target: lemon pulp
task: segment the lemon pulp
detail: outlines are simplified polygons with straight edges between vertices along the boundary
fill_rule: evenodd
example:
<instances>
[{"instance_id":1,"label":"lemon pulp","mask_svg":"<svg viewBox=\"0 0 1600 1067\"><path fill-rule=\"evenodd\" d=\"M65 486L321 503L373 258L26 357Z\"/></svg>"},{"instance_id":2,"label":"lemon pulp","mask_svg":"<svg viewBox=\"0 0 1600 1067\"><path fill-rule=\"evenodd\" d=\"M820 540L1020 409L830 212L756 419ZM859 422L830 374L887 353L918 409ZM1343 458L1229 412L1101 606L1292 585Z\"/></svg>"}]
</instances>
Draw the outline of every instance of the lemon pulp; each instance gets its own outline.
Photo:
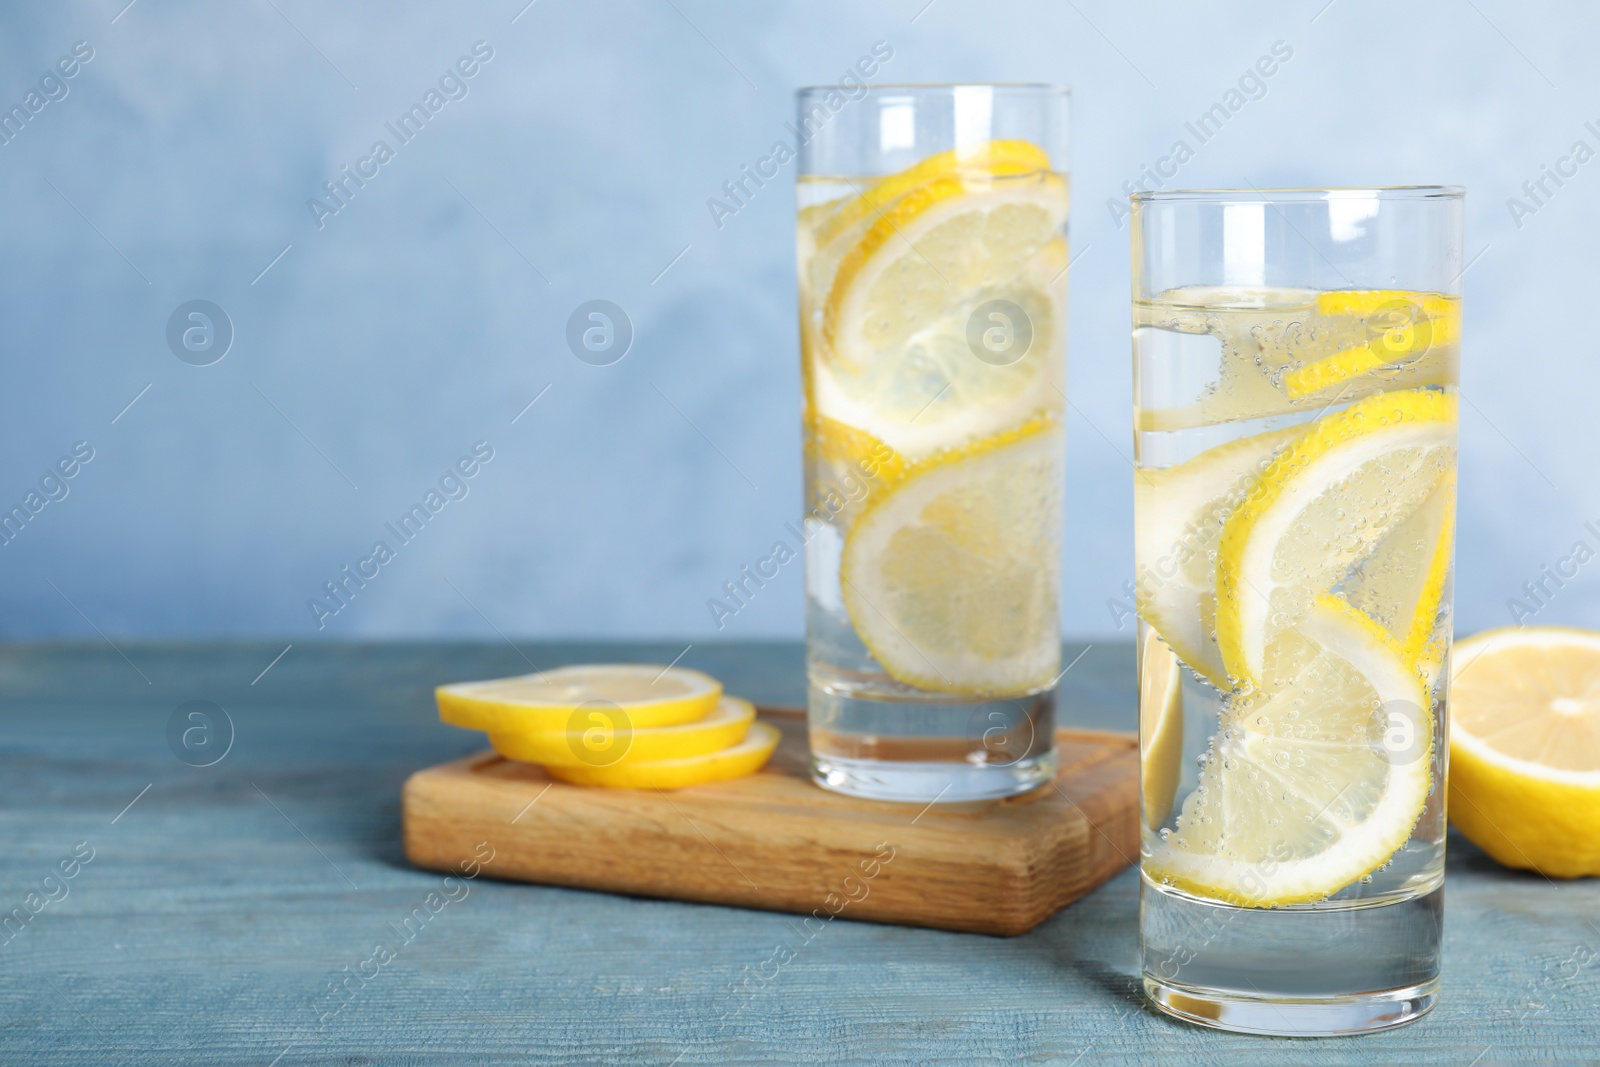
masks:
<instances>
[{"instance_id":1,"label":"lemon pulp","mask_svg":"<svg viewBox=\"0 0 1600 1067\"><path fill-rule=\"evenodd\" d=\"M1452 654L1450 820L1473 841L1503 864L1562 878L1600 875L1600 633L1561 627L1506 628L1482 633L1457 644Z\"/></svg>"}]
</instances>

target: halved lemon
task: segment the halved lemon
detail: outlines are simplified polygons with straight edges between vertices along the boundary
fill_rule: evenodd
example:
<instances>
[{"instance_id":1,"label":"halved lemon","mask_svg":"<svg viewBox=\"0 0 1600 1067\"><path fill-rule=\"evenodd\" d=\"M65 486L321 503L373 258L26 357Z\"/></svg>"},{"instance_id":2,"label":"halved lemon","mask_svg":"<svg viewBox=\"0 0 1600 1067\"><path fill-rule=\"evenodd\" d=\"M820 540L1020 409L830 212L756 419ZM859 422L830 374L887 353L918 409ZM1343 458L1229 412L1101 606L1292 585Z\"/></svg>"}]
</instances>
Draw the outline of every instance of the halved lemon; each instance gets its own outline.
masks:
<instances>
[{"instance_id":1,"label":"halved lemon","mask_svg":"<svg viewBox=\"0 0 1600 1067\"><path fill-rule=\"evenodd\" d=\"M627 761L607 766L572 766L550 765L545 768L550 777L573 784L622 788L669 790L732 779L755 773L769 760L781 737L779 730L768 723L759 722L752 723L744 740L728 748L706 754L656 761Z\"/></svg>"},{"instance_id":2,"label":"halved lemon","mask_svg":"<svg viewBox=\"0 0 1600 1067\"><path fill-rule=\"evenodd\" d=\"M1428 694L1400 648L1379 625L1335 597L1321 596L1296 628L1279 633L1269 658L1272 679L1282 683L1229 698L1194 789L1185 800L1174 830L1146 857L1145 871L1161 883L1189 893L1242 906L1264 907L1321 901L1378 869L1405 843L1425 807L1431 783L1432 717Z\"/></svg>"},{"instance_id":3,"label":"halved lemon","mask_svg":"<svg viewBox=\"0 0 1600 1067\"><path fill-rule=\"evenodd\" d=\"M1060 554L1063 432L1059 422L1043 419L914 467L884 495L870 500L845 538L841 564L842 598L858 635L888 673L905 684L935 691L979 696L1016 695L1048 687L1060 665L1057 593Z\"/></svg>"},{"instance_id":4,"label":"halved lemon","mask_svg":"<svg viewBox=\"0 0 1600 1067\"><path fill-rule=\"evenodd\" d=\"M581 718L576 728L555 732L520 732L490 733L490 745L508 759L554 766L603 766L677 759L705 755L736 745L744 738L757 714L751 702L724 695L714 711L698 721L666 726L640 727L616 722L600 708Z\"/></svg>"},{"instance_id":5,"label":"halved lemon","mask_svg":"<svg viewBox=\"0 0 1600 1067\"><path fill-rule=\"evenodd\" d=\"M1183 463L1160 469L1139 469L1135 476L1135 586L1138 611L1188 667L1222 690L1231 689L1216 641L1216 554L1223 526L1239 502L1253 490L1278 452L1306 431L1302 425L1239 439L1207 450Z\"/></svg>"},{"instance_id":6,"label":"halved lemon","mask_svg":"<svg viewBox=\"0 0 1600 1067\"><path fill-rule=\"evenodd\" d=\"M586 703L620 708L633 728L660 727L695 721L713 712L722 693L722 683L700 672L684 668L637 664L564 666L544 672L494 680L451 684L438 687L435 694L442 722L492 733L563 733L569 729L573 713Z\"/></svg>"},{"instance_id":7,"label":"halved lemon","mask_svg":"<svg viewBox=\"0 0 1600 1067\"><path fill-rule=\"evenodd\" d=\"M1320 419L1275 457L1255 486L1228 518L1219 540L1217 559L1217 640L1227 676L1245 687L1257 685L1263 677L1265 655L1277 632L1302 620L1315 598L1333 587L1357 562L1365 558L1455 472L1457 404L1454 394L1422 389L1381 393Z\"/></svg>"},{"instance_id":8,"label":"halved lemon","mask_svg":"<svg viewBox=\"0 0 1600 1067\"><path fill-rule=\"evenodd\" d=\"M1184 727L1182 711L1181 666L1171 650L1154 630L1147 628L1140 647L1139 662L1140 691L1139 700L1141 767L1140 777L1144 817L1147 827L1155 830L1165 823L1172 810L1180 775Z\"/></svg>"},{"instance_id":9,"label":"halved lemon","mask_svg":"<svg viewBox=\"0 0 1600 1067\"><path fill-rule=\"evenodd\" d=\"M1561 627L1509 627L1485 632L1456 643L1451 655L1449 813L1457 828L1502 864L1563 878L1600 875L1600 632Z\"/></svg>"}]
</instances>

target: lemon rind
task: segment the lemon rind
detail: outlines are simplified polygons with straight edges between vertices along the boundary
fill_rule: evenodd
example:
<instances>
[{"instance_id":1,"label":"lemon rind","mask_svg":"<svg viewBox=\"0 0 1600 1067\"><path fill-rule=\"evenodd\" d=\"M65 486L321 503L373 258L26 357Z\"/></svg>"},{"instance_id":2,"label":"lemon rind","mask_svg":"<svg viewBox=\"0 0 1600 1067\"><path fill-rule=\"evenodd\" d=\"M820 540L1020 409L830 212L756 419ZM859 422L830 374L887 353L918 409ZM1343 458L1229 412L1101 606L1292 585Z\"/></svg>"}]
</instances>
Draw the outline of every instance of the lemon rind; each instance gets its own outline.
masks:
<instances>
[{"instance_id":1,"label":"lemon rind","mask_svg":"<svg viewBox=\"0 0 1600 1067\"><path fill-rule=\"evenodd\" d=\"M1247 576L1268 569L1282 534L1298 512L1282 512L1277 505L1298 495L1300 482L1322 487L1339 480L1308 478L1306 472L1339 459L1347 471L1411 443L1438 446L1441 427L1453 427L1458 419L1455 395L1429 389L1379 393L1313 423L1306 433L1277 454L1253 490L1230 515L1219 540L1217 566L1217 640L1228 676L1247 686L1259 685L1265 649L1261 640L1245 645L1245 633L1259 636L1265 633L1266 593ZM1342 453L1354 447L1358 462L1351 463ZM1394 436L1403 432L1417 441L1401 443ZM1398 420L1384 421L1398 410Z\"/></svg>"},{"instance_id":2,"label":"lemon rind","mask_svg":"<svg viewBox=\"0 0 1600 1067\"><path fill-rule=\"evenodd\" d=\"M1267 908L1323 901L1379 868L1403 847L1423 813L1432 787L1431 766L1435 742L1432 716L1425 714L1418 725L1427 730L1426 751L1403 762L1391 757L1389 786L1381 806L1354 829L1359 832L1373 825L1381 832L1364 832L1354 846L1348 844L1354 833L1345 833L1332 851L1355 854L1328 874L1328 850L1300 860L1276 861L1271 879L1276 891L1268 894L1250 894L1239 890L1240 875L1255 872L1255 865L1213 854L1183 851L1166 843L1145 859L1145 872L1166 886L1203 898L1242 906ZM1422 681L1405 661L1403 650L1380 624L1333 596L1325 594L1317 599L1317 609L1302 625L1302 631L1351 664L1358 662L1338 651L1344 640L1367 641L1382 652L1373 662L1388 669L1388 678L1374 678L1371 672L1365 673L1377 692L1388 700L1410 699L1425 711L1431 706Z\"/></svg>"},{"instance_id":3,"label":"lemon rind","mask_svg":"<svg viewBox=\"0 0 1600 1067\"><path fill-rule=\"evenodd\" d=\"M863 568L871 565L861 559L863 539L870 537L881 514L904 502L904 494L914 491L923 477L947 475L958 465L984 459L1013 446L1030 446L1047 456L1064 444L1064 427L1057 419L1041 415L1016 428L914 464L890 491L869 502L852 523L841 554L840 575L841 595L858 637L877 661L896 681L925 690L968 696L1003 696L1039 690L1048 685L1059 666L1059 637L1053 634L1049 652L1031 667L1003 681L996 679L977 684L952 678L943 667L963 673L948 661L936 664L890 621L860 588L863 583L856 580ZM904 656L889 651L890 643L880 632L879 618L883 618L896 638L908 645L915 656Z\"/></svg>"},{"instance_id":4,"label":"lemon rind","mask_svg":"<svg viewBox=\"0 0 1600 1067\"><path fill-rule=\"evenodd\" d=\"M596 667L651 673L653 677L671 677L695 683L690 693L644 701L636 700L610 701L626 712L632 725L637 728L661 727L691 722L713 712L722 695L722 684L711 676L689 668L642 664L608 664L600 665L578 665L510 678L447 684L436 688L435 695L441 720L452 725L489 732L565 732L571 713L588 700L560 701L512 701L480 696L475 692L491 686L502 686L523 678L545 678L568 672L588 671Z\"/></svg>"},{"instance_id":5,"label":"lemon rind","mask_svg":"<svg viewBox=\"0 0 1600 1067\"><path fill-rule=\"evenodd\" d=\"M740 743L755 720L757 710L748 700L724 695L715 710L705 717L691 722L659 727L623 727L615 732L624 735L626 749L609 765L651 762L712 754ZM548 766L586 766L592 764L577 754L583 747L583 730L557 732L532 732L518 731L490 733L490 745L505 758Z\"/></svg>"},{"instance_id":6,"label":"lemon rind","mask_svg":"<svg viewBox=\"0 0 1600 1067\"><path fill-rule=\"evenodd\" d=\"M544 769L550 777L571 784L612 788L673 790L745 777L758 771L769 761L781 738L780 730L770 724L758 721L751 725L745 739L735 746L705 755L671 760L627 763L610 766L548 766Z\"/></svg>"}]
</instances>

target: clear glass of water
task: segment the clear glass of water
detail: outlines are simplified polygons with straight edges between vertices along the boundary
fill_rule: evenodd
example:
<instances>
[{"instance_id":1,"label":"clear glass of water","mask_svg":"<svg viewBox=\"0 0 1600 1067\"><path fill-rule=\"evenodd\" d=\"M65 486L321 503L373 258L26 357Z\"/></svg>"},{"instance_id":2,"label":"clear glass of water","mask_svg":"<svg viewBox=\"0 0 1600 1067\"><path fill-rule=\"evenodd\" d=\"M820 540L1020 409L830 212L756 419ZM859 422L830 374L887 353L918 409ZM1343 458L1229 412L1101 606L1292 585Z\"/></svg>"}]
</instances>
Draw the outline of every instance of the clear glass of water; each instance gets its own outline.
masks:
<instances>
[{"instance_id":1,"label":"clear glass of water","mask_svg":"<svg viewBox=\"0 0 1600 1067\"><path fill-rule=\"evenodd\" d=\"M805 544L810 740L814 778L827 789L903 802L957 801L1022 793L1053 777L1055 693L1060 667L1059 613L1068 188L1065 170L1067 95L1060 87L1032 85L857 85L808 88L798 93L798 271L804 401L805 514L796 536Z\"/></svg>"},{"instance_id":2,"label":"clear glass of water","mask_svg":"<svg viewBox=\"0 0 1600 1067\"><path fill-rule=\"evenodd\" d=\"M1446 717L1454 551L1463 192L1455 187L1176 191L1133 196L1136 562L1142 775L1141 938L1144 990L1161 1011L1203 1025L1250 1032L1299 1035L1351 1033L1402 1024L1430 1010L1439 992L1445 835Z\"/></svg>"}]
</instances>

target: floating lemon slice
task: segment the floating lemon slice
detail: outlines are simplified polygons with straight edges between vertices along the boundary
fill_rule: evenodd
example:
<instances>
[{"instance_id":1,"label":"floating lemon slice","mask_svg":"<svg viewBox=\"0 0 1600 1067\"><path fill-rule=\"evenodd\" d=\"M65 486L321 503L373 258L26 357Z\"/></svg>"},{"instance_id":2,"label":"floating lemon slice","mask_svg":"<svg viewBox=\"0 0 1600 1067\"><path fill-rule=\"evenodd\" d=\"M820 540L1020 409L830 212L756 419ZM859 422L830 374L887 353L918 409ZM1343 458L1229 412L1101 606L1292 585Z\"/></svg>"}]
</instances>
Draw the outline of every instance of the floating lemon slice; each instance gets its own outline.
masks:
<instances>
[{"instance_id":1,"label":"floating lemon slice","mask_svg":"<svg viewBox=\"0 0 1600 1067\"><path fill-rule=\"evenodd\" d=\"M1060 302L1049 286L1062 269L1057 267L951 299L938 316L897 347L860 364L847 365L827 357L812 360L806 374L815 409L883 442L909 462L977 441L1063 407L1059 363L1063 331L1057 310ZM967 329L977 319L980 339L987 329L1007 333L1020 354L1015 362L989 361L977 355Z\"/></svg>"},{"instance_id":2,"label":"floating lemon slice","mask_svg":"<svg viewBox=\"0 0 1600 1067\"><path fill-rule=\"evenodd\" d=\"M1228 677L1249 688L1263 678L1265 653L1279 629L1295 625L1309 611L1312 601L1340 581L1355 563L1370 556L1380 543L1455 472L1457 404L1453 395L1422 389L1381 393L1319 420L1275 457L1257 484L1226 520L1219 542L1217 557L1217 640Z\"/></svg>"},{"instance_id":3,"label":"floating lemon slice","mask_svg":"<svg viewBox=\"0 0 1600 1067\"><path fill-rule=\"evenodd\" d=\"M616 721L618 717L605 708L589 709L580 719L579 728L547 733L522 732L490 734L490 744L508 759L554 766L607 766L704 756L738 744L744 738L756 716L754 705L740 698L724 696L711 714L696 721L675 725L643 728Z\"/></svg>"},{"instance_id":4,"label":"floating lemon slice","mask_svg":"<svg viewBox=\"0 0 1600 1067\"><path fill-rule=\"evenodd\" d=\"M816 355L807 371L816 409L875 436L912 461L986 437L1061 406L1055 376L1064 328L1060 312L1065 300L1067 186L1060 174L1035 171L1012 177L946 175L911 189L861 230L820 249L807 266L810 289L821 303L820 322L804 324ZM827 265L837 255L837 270Z\"/></svg>"},{"instance_id":5,"label":"floating lemon slice","mask_svg":"<svg viewBox=\"0 0 1600 1067\"><path fill-rule=\"evenodd\" d=\"M800 212L797 240L802 309L813 308L827 299L842 261L853 252L870 229L899 198L936 179L966 176L980 182L1049 170L1047 153L1027 141L1003 140L986 142L957 151L936 154L903 171L871 182L855 197L806 208ZM820 311L802 318L802 336L808 341L822 330Z\"/></svg>"},{"instance_id":6,"label":"floating lemon slice","mask_svg":"<svg viewBox=\"0 0 1600 1067\"><path fill-rule=\"evenodd\" d=\"M1502 864L1564 878L1600 875L1600 633L1561 626L1493 629L1457 643L1452 653L1449 813L1457 828Z\"/></svg>"},{"instance_id":7,"label":"floating lemon slice","mask_svg":"<svg viewBox=\"0 0 1600 1067\"><path fill-rule=\"evenodd\" d=\"M1176 657L1154 630L1147 629L1141 646L1139 659L1140 699L1139 703L1141 766L1140 778L1145 823L1151 829L1159 829L1171 813L1180 778L1183 734L1181 667Z\"/></svg>"},{"instance_id":8,"label":"floating lemon slice","mask_svg":"<svg viewBox=\"0 0 1600 1067\"><path fill-rule=\"evenodd\" d=\"M1016 695L1048 687L1058 669L1060 652L1057 595L1060 548L1063 433L1059 423L1044 419L913 467L894 488L867 503L845 538L841 564L841 593L855 630L886 671L898 681L928 690L979 696Z\"/></svg>"},{"instance_id":9,"label":"floating lemon slice","mask_svg":"<svg viewBox=\"0 0 1600 1067\"><path fill-rule=\"evenodd\" d=\"M1289 397L1297 401L1380 370L1395 370L1420 361L1433 353L1460 342L1460 300L1442 295L1383 290L1321 292L1316 300L1319 314L1326 316L1355 316L1363 320L1370 339L1291 370L1285 373L1282 386Z\"/></svg>"},{"instance_id":10,"label":"floating lemon slice","mask_svg":"<svg viewBox=\"0 0 1600 1067\"><path fill-rule=\"evenodd\" d=\"M1062 176L1046 172L1026 177L986 179L948 176L911 190L877 220L841 260L825 305L823 333L840 359L857 365L885 350L898 346L924 325L940 317L952 294L970 293L1019 276L1035 257L1060 235L1067 216L1067 188Z\"/></svg>"},{"instance_id":11,"label":"floating lemon slice","mask_svg":"<svg viewBox=\"0 0 1600 1067\"><path fill-rule=\"evenodd\" d=\"M1216 554L1224 524L1240 501L1254 490L1274 457L1286 445L1306 431L1301 425L1232 441L1207 450L1183 463L1160 469L1139 469L1135 476L1136 596L1140 616L1154 628L1186 665L1223 691L1231 688L1215 639L1216 609Z\"/></svg>"},{"instance_id":12,"label":"floating lemon slice","mask_svg":"<svg viewBox=\"0 0 1600 1067\"><path fill-rule=\"evenodd\" d=\"M1428 293L1406 290L1325 290L1316 292L1316 311L1321 316L1341 315L1368 318L1385 310L1401 306L1411 306L1417 308L1421 315L1430 318L1446 317L1459 306L1459 298L1437 293Z\"/></svg>"},{"instance_id":13,"label":"floating lemon slice","mask_svg":"<svg viewBox=\"0 0 1600 1067\"><path fill-rule=\"evenodd\" d=\"M723 690L720 682L700 672L683 668L633 664L569 666L511 678L446 685L436 688L436 697L442 722L493 733L565 733L572 725L573 714L586 704L621 709L633 729L675 725L695 721L714 711Z\"/></svg>"},{"instance_id":14,"label":"floating lemon slice","mask_svg":"<svg viewBox=\"0 0 1600 1067\"><path fill-rule=\"evenodd\" d=\"M907 469L907 461L885 443L868 433L825 416L817 416L809 422L806 449L833 467L889 482L897 481Z\"/></svg>"},{"instance_id":15,"label":"floating lemon slice","mask_svg":"<svg viewBox=\"0 0 1600 1067\"><path fill-rule=\"evenodd\" d=\"M831 516L839 525L848 526L860 504L897 483L904 475L909 465L899 453L870 434L825 416L812 415L805 420L804 455L810 467L807 483L812 495L809 506Z\"/></svg>"},{"instance_id":16,"label":"floating lemon slice","mask_svg":"<svg viewBox=\"0 0 1600 1067\"><path fill-rule=\"evenodd\" d=\"M1431 782L1432 718L1428 694L1400 648L1379 625L1333 596L1320 596L1297 629L1282 631L1270 654L1271 676L1282 683L1229 700L1200 772L1198 784L1185 800L1175 828L1147 857L1145 871L1162 884L1197 895L1242 906L1267 907L1323 900L1381 867L1408 839L1427 802Z\"/></svg>"},{"instance_id":17,"label":"floating lemon slice","mask_svg":"<svg viewBox=\"0 0 1600 1067\"><path fill-rule=\"evenodd\" d=\"M729 748L705 754L650 762L630 760L608 766L546 766L546 772L553 778L573 784L619 788L650 789L675 789L736 778L755 773L768 762L780 739L780 731L769 724L758 721L752 724L743 741Z\"/></svg>"},{"instance_id":18,"label":"floating lemon slice","mask_svg":"<svg viewBox=\"0 0 1600 1067\"><path fill-rule=\"evenodd\" d=\"M1050 169L1050 158L1042 148L1024 140L993 140L966 148L939 153L928 157L909 168L873 182L855 198L844 203L814 231L817 245L829 243L860 221L875 218L898 199L920 186L939 178L965 173L981 176L996 176L1022 174Z\"/></svg>"},{"instance_id":19,"label":"floating lemon slice","mask_svg":"<svg viewBox=\"0 0 1600 1067\"><path fill-rule=\"evenodd\" d=\"M1409 517L1394 527L1368 558L1360 562L1341 586L1341 596L1351 604L1379 622L1403 647L1409 660L1430 679L1439 667L1433 656L1441 646L1438 637L1440 611L1453 560L1456 489L1453 480L1445 480Z\"/></svg>"}]
</instances>

